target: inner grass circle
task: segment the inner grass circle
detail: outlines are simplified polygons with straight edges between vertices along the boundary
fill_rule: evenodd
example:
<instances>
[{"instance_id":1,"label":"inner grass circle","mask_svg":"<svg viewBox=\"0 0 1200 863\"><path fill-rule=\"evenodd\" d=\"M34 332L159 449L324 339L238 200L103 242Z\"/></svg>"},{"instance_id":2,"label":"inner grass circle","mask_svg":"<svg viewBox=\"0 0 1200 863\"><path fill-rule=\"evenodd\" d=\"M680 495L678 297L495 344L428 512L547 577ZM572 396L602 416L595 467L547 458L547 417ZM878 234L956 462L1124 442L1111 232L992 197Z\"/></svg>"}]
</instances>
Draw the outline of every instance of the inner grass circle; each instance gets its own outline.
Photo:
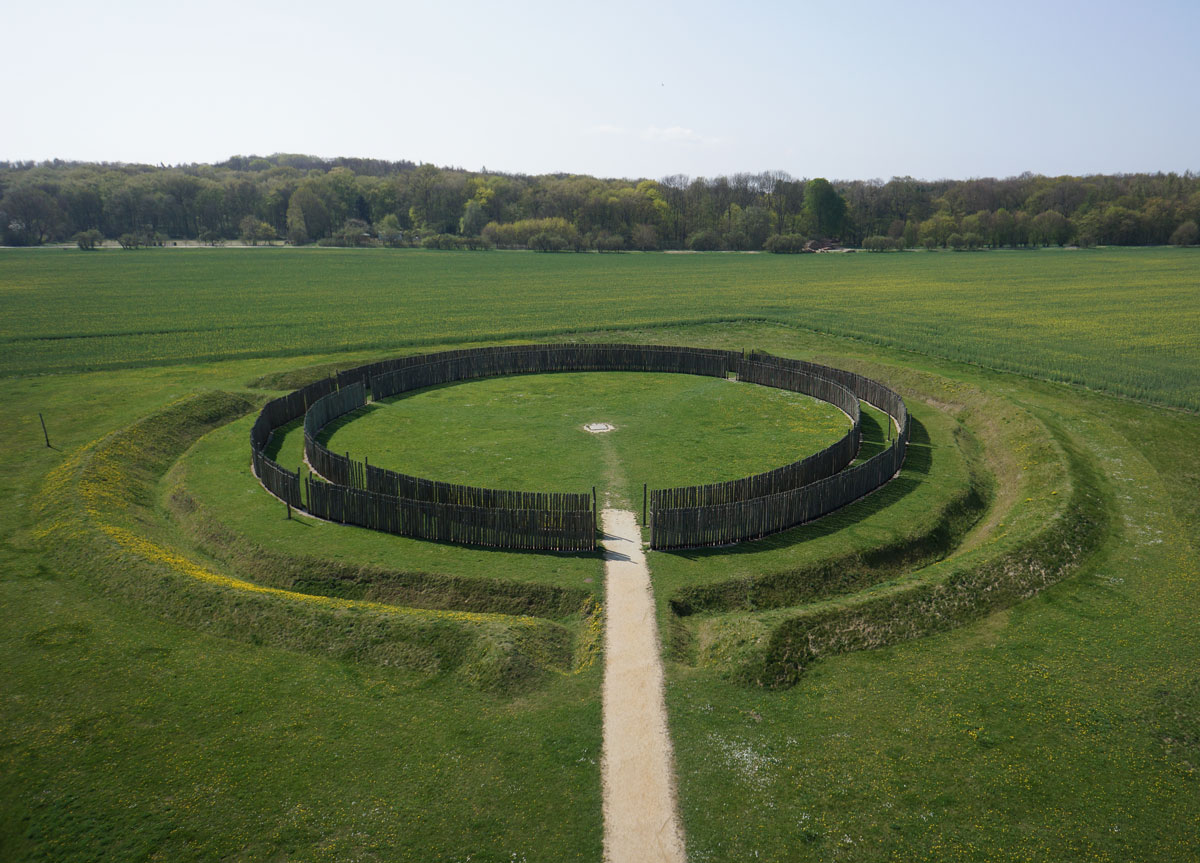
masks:
<instances>
[{"instance_id":1,"label":"inner grass circle","mask_svg":"<svg viewBox=\"0 0 1200 863\"><path fill-rule=\"evenodd\" d=\"M453 483L520 490L586 491L593 486L626 503L641 503L642 483L662 487L719 482L769 470L811 454L839 440L849 428L849 418L833 405L795 392L712 377L665 373L592 371L511 376L461 382L408 393L370 405L331 424L321 436L329 448L392 470ZM613 425L620 433L580 434L580 430L596 421Z\"/></svg>"}]
</instances>

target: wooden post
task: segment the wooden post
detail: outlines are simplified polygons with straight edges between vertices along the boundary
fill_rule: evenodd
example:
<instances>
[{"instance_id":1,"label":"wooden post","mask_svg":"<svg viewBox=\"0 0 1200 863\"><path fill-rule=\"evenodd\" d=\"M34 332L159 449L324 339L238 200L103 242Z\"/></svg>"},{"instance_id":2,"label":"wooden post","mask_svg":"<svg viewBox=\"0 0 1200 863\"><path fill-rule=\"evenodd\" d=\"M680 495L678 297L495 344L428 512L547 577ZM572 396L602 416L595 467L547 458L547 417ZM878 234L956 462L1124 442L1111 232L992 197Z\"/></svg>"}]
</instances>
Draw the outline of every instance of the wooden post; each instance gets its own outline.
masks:
<instances>
[{"instance_id":1,"label":"wooden post","mask_svg":"<svg viewBox=\"0 0 1200 863\"><path fill-rule=\"evenodd\" d=\"M289 501L285 500L286 514L287 519L291 520L292 516L292 509Z\"/></svg>"},{"instance_id":2,"label":"wooden post","mask_svg":"<svg viewBox=\"0 0 1200 863\"><path fill-rule=\"evenodd\" d=\"M46 447L50 448L51 446L45 424L44 419L41 413L39 411L39 419L41 423L43 430L45 441Z\"/></svg>"},{"instance_id":3,"label":"wooden post","mask_svg":"<svg viewBox=\"0 0 1200 863\"><path fill-rule=\"evenodd\" d=\"M598 512L596 488L594 485L592 488L594 525L594 529L598 529Z\"/></svg>"}]
</instances>

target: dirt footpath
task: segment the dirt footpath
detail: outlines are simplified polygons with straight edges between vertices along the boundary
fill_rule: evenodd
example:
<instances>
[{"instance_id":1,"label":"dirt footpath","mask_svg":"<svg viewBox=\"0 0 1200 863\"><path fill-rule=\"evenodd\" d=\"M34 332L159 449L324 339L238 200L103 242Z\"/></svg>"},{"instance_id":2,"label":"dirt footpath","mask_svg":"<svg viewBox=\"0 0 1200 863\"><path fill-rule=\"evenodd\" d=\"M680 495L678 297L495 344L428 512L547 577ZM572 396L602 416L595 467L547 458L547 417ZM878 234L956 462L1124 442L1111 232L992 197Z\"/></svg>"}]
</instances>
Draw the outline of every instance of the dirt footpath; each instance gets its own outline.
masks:
<instances>
[{"instance_id":1,"label":"dirt footpath","mask_svg":"<svg viewBox=\"0 0 1200 863\"><path fill-rule=\"evenodd\" d=\"M667 729L663 690L663 674L652 591L636 519L632 512L607 509L602 512L606 566L605 668L603 694L603 722L604 850L607 863L685 862L684 842L677 812L672 749Z\"/></svg>"}]
</instances>

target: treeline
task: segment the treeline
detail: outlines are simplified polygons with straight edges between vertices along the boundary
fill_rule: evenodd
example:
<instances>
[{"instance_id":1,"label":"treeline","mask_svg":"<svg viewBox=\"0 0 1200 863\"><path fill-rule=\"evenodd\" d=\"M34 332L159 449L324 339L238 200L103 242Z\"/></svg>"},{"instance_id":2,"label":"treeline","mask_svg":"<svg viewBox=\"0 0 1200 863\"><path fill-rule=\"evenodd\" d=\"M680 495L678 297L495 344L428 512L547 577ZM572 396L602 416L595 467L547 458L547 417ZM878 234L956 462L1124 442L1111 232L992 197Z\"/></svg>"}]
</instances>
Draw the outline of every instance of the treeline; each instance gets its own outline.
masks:
<instances>
[{"instance_id":1,"label":"treeline","mask_svg":"<svg viewBox=\"0 0 1200 863\"><path fill-rule=\"evenodd\" d=\"M1007 179L851 181L803 180L779 171L695 179L680 175L635 181L572 175L517 175L365 159L332 159L283 154L266 157L234 157L222 163L164 166L68 162L0 163L0 229L5 245L33 245L74 240L86 249L110 238L129 248L186 239L218 244L235 239L251 242L342 245L423 245L436 248L530 248L546 251L608 251L672 249L799 252L838 243L880 252L915 247L969 249L1050 245L1192 245L1200 241L1200 176L1184 173L1044 177L1029 173Z\"/></svg>"}]
</instances>

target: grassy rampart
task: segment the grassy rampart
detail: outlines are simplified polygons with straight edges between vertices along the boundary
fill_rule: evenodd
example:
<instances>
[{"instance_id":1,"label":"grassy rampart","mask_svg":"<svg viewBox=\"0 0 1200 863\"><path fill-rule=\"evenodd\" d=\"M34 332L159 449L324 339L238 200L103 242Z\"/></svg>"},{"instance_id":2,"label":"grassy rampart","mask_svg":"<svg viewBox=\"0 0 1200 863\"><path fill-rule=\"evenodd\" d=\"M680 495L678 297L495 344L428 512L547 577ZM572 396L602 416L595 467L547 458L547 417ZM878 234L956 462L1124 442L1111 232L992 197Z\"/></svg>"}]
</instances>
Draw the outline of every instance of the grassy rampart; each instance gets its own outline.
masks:
<instances>
[{"instance_id":1,"label":"grassy rampart","mask_svg":"<svg viewBox=\"0 0 1200 863\"><path fill-rule=\"evenodd\" d=\"M822 657L843 652L875 648L953 628L1026 599L1074 572L1103 538L1107 526L1104 493L1093 465L1066 437L1055 435L1055 445L1062 450L1061 471L1039 457L1024 489L1030 496L1005 514L1005 529L969 552L846 598L820 603L775 623L760 655L742 664L736 673L743 680L770 686L793 685L808 665Z\"/></svg>"},{"instance_id":2,"label":"grassy rampart","mask_svg":"<svg viewBox=\"0 0 1200 863\"><path fill-rule=\"evenodd\" d=\"M395 665L435 676L454 673L484 688L519 689L550 670L568 671L572 663L572 637L565 627L539 618L391 606L383 603L294 592L241 579L183 556L163 540L154 509L158 480L189 445L205 433L244 414L254 406L242 396L213 392L187 398L77 451L50 474L38 503L43 539L56 558L77 571L94 576L104 591L150 606L169 619L225 637L376 664Z\"/></svg>"},{"instance_id":3,"label":"grassy rampart","mask_svg":"<svg viewBox=\"0 0 1200 863\"><path fill-rule=\"evenodd\" d=\"M377 602L410 607L540 617L555 619L574 616L592 596L591 591L532 582L522 583L499 579L440 574L416 570L393 569L331 557L308 556L269 550L228 528L188 492L183 476L176 476L168 491L168 503L171 513L199 549L252 580L262 584L298 593Z\"/></svg>"}]
</instances>

